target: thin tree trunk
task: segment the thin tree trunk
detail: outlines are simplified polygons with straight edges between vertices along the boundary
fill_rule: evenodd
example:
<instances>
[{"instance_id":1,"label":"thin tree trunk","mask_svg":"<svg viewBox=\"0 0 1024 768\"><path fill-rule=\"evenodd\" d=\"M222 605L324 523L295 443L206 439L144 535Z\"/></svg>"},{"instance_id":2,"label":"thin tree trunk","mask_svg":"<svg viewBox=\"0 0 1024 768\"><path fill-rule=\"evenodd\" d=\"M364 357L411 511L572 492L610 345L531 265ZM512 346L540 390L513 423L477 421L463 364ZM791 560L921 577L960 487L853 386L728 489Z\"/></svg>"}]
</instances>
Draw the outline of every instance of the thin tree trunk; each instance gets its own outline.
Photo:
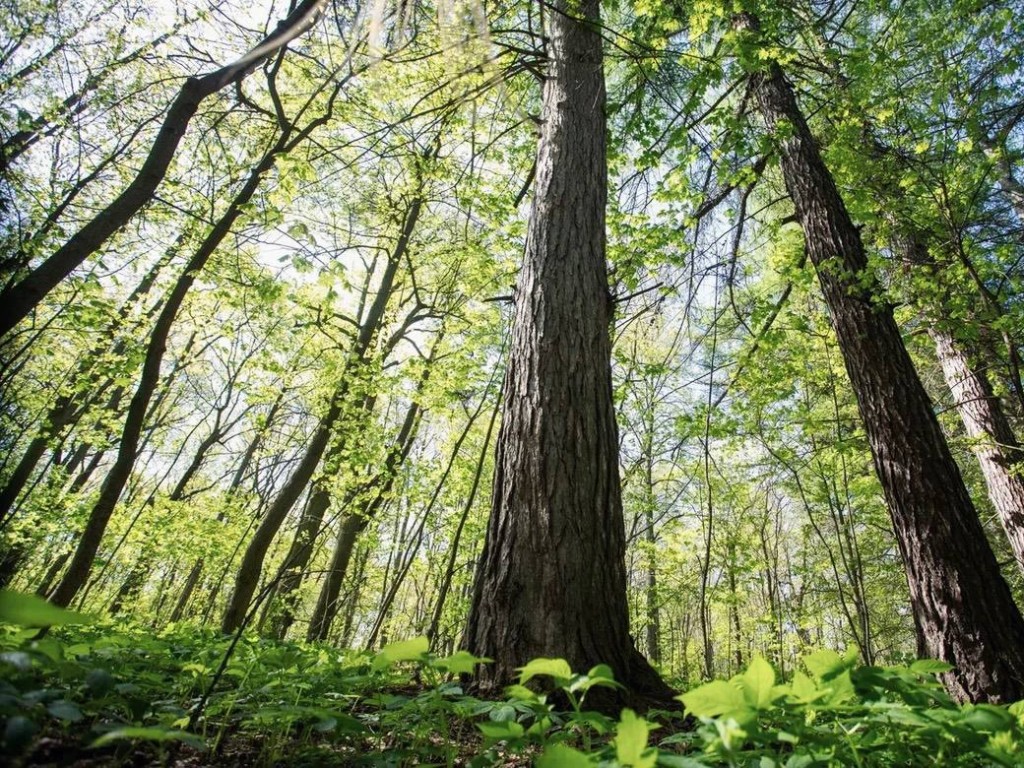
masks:
<instances>
[{"instance_id":1,"label":"thin tree trunk","mask_svg":"<svg viewBox=\"0 0 1024 768\"><path fill-rule=\"evenodd\" d=\"M486 432L481 453L478 459L470 496L465 505L456 530L449 548L449 555L439 588L434 610L426 635L431 644L431 648L436 651L436 642L447 596L454 576L456 559L460 552L461 539L482 475L494 428L500 408L500 399L495 404Z\"/></svg>"},{"instance_id":2,"label":"thin tree trunk","mask_svg":"<svg viewBox=\"0 0 1024 768\"><path fill-rule=\"evenodd\" d=\"M975 365L951 334L934 325L928 333L934 343L945 381L951 392L958 413L972 442L972 449L980 465L990 498L1011 546L1019 568L1024 571L1024 467L1024 454L983 369Z\"/></svg>"},{"instance_id":3,"label":"thin tree trunk","mask_svg":"<svg viewBox=\"0 0 1024 768\"><path fill-rule=\"evenodd\" d=\"M288 148L288 139L292 129L289 125L253 171L222 217L208 234L188 263L171 290L153 329L147 348L141 376L128 409L114 464L106 477L68 570L51 598L56 605L66 606L84 584L105 530L130 474L136 458L145 418L158 383L160 369L171 328L186 297L200 271L228 234L259 186L266 173L274 166L277 156ZM300 137L307 135L317 120L301 132Z\"/></svg>"},{"instance_id":4,"label":"thin tree trunk","mask_svg":"<svg viewBox=\"0 0 1024 768\"><path fill-rule=\"evenodd\" d=\"M338 597L358 535L368 525L368 519L356 514L349 514L342 518L336 545L315 606L307 633L307 642L313 642L325 640L337 611Z\"/></svg>"},{"instance_id":5,"label":"thin tree trunk","mask_svg":"<svg viewBox=\"0 0 1024 768\"><path fill-rule=\"evenodd\" d=\"M919 643L919 653L948 662L955 668L943 677L951 694L961 700L1009 702L1024 698L1024 621L1002 576L956 464L888 306L880 303L859 233L849 215L780 67L771 61L750 76L750 91L771 131L785 125L785 134L779 138L782 173L804 233L808 255L815 266L858 404L906 567ZM748 12L734 16L734 27L759 39L760 22Z\"/></svg>"},{"instance_id":6,"label":"thin tree trunk","mask_svg":"<svg viewBox=\"0 0 1024 768\"><path fill-rule=\"evenodd\" d=\"M235 586L222 622L222 632L229 634L237 630L248 613L251 600L256 590L265 558L271 544L287 515L309 483L329 443L332 430L341 415L349 387L348 379L364 361L371 344L383 325L387 306L393 292L398 269L408 247L422 208L423 199L416 196L406 212L399 238L387 262L381 284L349 354L342 383L334 394L327 413L322 419L309 441L303 458L270 507L246 550L235 581Z\"/></svg>"},{"instance_id":7,"label":"thin tree trunk","mask_svg":"<svg viewBox=\"0 0 1024 768\"><path fill-rule=\"evenodd\" d=\"M262 426L255 433L246 448L225 493L225 503L229 503L236 495L244 479L278 412L284 401L285 390L283 387L268 411ZM177 622L182 619L193 594L200 582L205 566L205 558L199 557L191 569L170 617L169 622ZM217 518L223 520L223 512Z\"/></svg>"},{"instance_id":8,"label":"thin tree trunk","mask_svg":"<svg viewBox=\"0 0 1024 768\"><path fill-rule=\"evenodd\" d=\"M304 0L263 40L238 60L211 73L187 79L171 104L151 149L138 174L121 194L47 259L17 283L0 293L0 339L7 334L38 305L55 286L94 253L152 199L158 186L165 176L188 126L202 101L231 84L239 83L261 63L311 28L323 12L327 0ZM57 589L63 598L68 589ZM77 572L81 568L73 563L72 568Z\"/></svg>"},{"instance_id":9,"label":"thin tree trunk","mask_svg":"<svg viewBox=\"0 0 1024 768\"><path fill-rule=\"evenodd\" d=\"M95 384L77 398L71 395L60 395L49 410L39 434L31 441L0 493L0 528L4 525L16 501L49 444L83 415L89 406L97 401L113 382L109 379ZM99 340L82 357L69 379L73 387L86 379L95 363L107 350L110 338L118 337L134 306L148 294L163 268L174 258L184 238L180 237L145 275L99 336ZM122 355L127 346L127 338L120 337L110 352L115 355ZM147 312L146 319L157 309L158 305Z\"/></svg>"},{"instance_id":10,"label":"thin tree trunk","mask_svg":"<svg viewBox=\"0 0 1024 768\"><path fill-rule=\"evenodd\" d=\"M416 395L409 407L381 472L377 473L362 489L357 489L351 494L350 499L372 488L376 489L372 497L358 514L346 514L342 522L335 551L316 603L307 633L307 641L324 641L329 633L339 605L338 598L357 536L376 515L388 499L397 472L408 456L420 424L421 412L419 398L430 373L433 354L433 350L418 385ZM443 335L443 330L433 345L436 350Z\"/></svg>"}]
</instances>

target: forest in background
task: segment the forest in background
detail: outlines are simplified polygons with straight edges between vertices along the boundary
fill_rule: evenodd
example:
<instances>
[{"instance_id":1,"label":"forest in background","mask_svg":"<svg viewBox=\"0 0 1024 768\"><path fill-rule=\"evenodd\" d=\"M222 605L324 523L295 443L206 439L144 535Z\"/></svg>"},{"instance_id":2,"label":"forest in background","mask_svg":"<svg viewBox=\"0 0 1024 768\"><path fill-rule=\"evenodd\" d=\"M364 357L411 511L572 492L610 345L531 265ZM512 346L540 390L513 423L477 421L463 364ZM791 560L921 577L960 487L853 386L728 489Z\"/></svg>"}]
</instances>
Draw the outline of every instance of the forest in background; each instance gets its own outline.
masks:
<instances>
[{"instance_id":1,"label":"forest in background","mask_svg":"<svg viewBox=\"0 0 1024 768\"><path fill-rule=\"evenodd\" d=\"M919 585L943 584L1012 648L1024 597L1024 362L1024 184L1021 180L1023 8L1015 3L830 0L773 4L635 1L596 2L266 3L6 2L0 37L0 261L0 446L0 585L89 615L133 636L220 638L326 644L390 670L388 649L425 636L404 658L460 658L492 508L503 492L492 484L518 309L533 299L516 286L524 254L538 247L536 190L554 163L542 89L558 56L558 19L590 18L608 103L579 109L605 115L607 297L629 636L675 690L758 670L791 682L809 652L828 652L869 669L931 657L957 665L952 632L974 640L982 679L999 646ZM896 387L883 397L896 353L853 360L836 305L848 296L871 318L892 315L922 397ZM826 234L863 256L861 265L815 250L814 206L787 172L803 160L802 126L820 151L800 176L810 187L823 167L851 220L850 232ZM1024 690L1021 659L1009 661L1011 683L946 678L954 699L1008 704ZM977 530L899 516L929 492L931 508L969 509ZM955 459L948 467L900 450L928 427L922 413L942 427L922 440ZM913 542L945 538L952 560L919 561ZM788 87L804 117L771 113L772 86ZM587 584L572 585L581 614L603 610ZM590 444L581 437L565 449L586 464ZM584 520L574 535L587 542L602 531ZM569 176L568 200L594 182Z\"/></svg>"}]
</instances>

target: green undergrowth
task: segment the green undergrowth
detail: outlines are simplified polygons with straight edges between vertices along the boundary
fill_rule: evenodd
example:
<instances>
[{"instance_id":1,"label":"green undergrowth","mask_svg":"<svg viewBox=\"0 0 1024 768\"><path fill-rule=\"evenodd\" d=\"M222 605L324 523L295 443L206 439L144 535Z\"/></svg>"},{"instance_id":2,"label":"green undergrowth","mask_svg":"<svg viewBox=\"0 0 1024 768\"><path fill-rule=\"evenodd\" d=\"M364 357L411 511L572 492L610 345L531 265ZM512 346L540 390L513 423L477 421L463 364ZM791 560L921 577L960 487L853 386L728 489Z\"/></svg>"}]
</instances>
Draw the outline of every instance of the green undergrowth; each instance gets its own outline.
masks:
<instances>
[{"instance_id":1,"label":"green undergrowth","mask_svg":"<svg viewBox=\"0 0 1024 768\"><path fill-rule=\"evenodd\" d=\"M428 653L425 637L395 643L374 654L339 651L331 647L274 642L243 634L235 643L213 631L182 625L157 632L129 626L98 623L60 626L43 635L25 625L67 620L67 614L37 615L40 606L15 600L0 593L0 615L10 623L0 627L0 754L16 765L130 765L445 766L536 765L542 768L611 767L781 766L1024 765L1024 707L957 706L934 679L948 667L932 660L897 668L861 667L851 659L823 649L804 657L801 670L782 682L769 662L755 658L745 672L729 680L716 680L681 694L678 710L640 714L627 709L614 718L588 709L587 698L595 688L617 687L610 669L602 665L580 674L561 659L535 659L501 700L482 700L466 693L457 680L483 661L463 652L442 658Z\"/></svg>"}]
</instances>

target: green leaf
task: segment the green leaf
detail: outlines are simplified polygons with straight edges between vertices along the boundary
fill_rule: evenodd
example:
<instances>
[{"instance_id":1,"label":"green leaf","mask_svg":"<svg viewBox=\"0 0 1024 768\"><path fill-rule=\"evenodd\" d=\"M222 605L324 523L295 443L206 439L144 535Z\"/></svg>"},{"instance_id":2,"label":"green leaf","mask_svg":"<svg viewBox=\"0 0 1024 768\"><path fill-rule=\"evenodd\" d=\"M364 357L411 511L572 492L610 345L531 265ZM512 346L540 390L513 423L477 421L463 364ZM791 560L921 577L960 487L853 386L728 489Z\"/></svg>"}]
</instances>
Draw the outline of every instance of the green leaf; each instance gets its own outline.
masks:
<instances>
[{"instance_id":1,"label":"green leaf","mask_svg":"<svg viewBox=\"0 0 1024 768\"><path fill-rule=\"evenodd\" d=\"M524 735L524 728L522 724L514 721L504 721L498 722L490 721L478 723L477 726L484 735L490 739L503 740L515 739Z\"/></svg>"},{"instance_id":2,"label":"green leaf","mask_svg":"<svg viewBox=\"0 0 1024 768\"><path fill-rule=\"evenodd\" d=\"M676 698L682 701L687 711L698 717L713 717L725 715L734 717L738 714L749 712L743 692L738 686L731 682L716 680L701 686Z\"/></svg>"},{"instance_id":3,"label":"green leaf","mask_svg":"<svg viewBox=\"0 0 1024 768\"><path fill-rule=\"evenodd\" d=\"M827 691L820 689L815 681L802 672L798 671L794 674L792 682L789 688L789 696L795 701L803 704L810 703L826 695Z\"/></svg>"},{"instance_id":4,"label":"green leaf","mask_svg":"<svg viewBox=\"0 0 1024 768\"><path fill-rule=\"evenodd\" d=\"M653 768L657 759L657 750L647 750L649 724L645 719L636 715L632 710L627 708L623 710L614 741L617 759L622 765L637 768Z\"/></svg>"},{"instance_id":5,"label":"green leaf","mask_svg":"<svg viewBox=\"0 0 1024 768\"><path fill-rule=\"evenodd\" d=\"M741 678L741 683L746 700L749 705L759 710L767 708L773 699L773 687L776 679L774 670L768 662L760 656L756 656L752 661L746 671Z\"/></svg>"},{"instance_id":6,"label":"green leaf","mask_svg":"<svg viewBox=\"0 0 1024 768\"><path fill-rule=\"evenodd\" d=\"M921 659L913 662L909 668L912 672L919 674L939 674L947 672L953 669L952 665L938 660L930 659Z\"/></svg>"},{"instance_id":7,"label":"green leaf","mask_svg":"<svg viewBox=\"0 0 1024 768\"><path fill-rule=\"evenodd\" d=\"M20 593L8 590L0 590L0 623L5 623L28 627L44 627L71 624L81 624L90 623L91 619L84 615L55 606L43 599L34 595Z\"/></svg>"},{"instance_id":8,"label":"green leaf","mask_svg":"<svg viewBox=\"0 0 1024 768\"><path fill-rule=\"evenodd\" d=\"M706 768L707 764L695 759L685 756L667 753L659 753L657 756L657 765L667 768Z\"/></svg>"},{"instance_id":9,"label":"green leaf","mask_svg":"<svg viewBox=\"0 0 1024 768\"><path fill-rule=\"evenodd\" d=\"M48 703L47 708L49 714L58 719L67 722L78 722L82 720L84 716L78 706L73 703L63 699Z\"/></svg>"},{"instance_id":10,"label":"green leaf","mask_svg":"<svg viewBox=\"0 0 1024 768\"><path fill-rule=\"evenodd\" d=\"M538 701L538 694L522 685L510 685L505 690L506 695L511 699L526 701Z\"/></svg>"},{"instance_id":11,"label":"green leaf","mask_svg":"<svg viewBox=\"0 0 1024 768\"><path fill-rule=\"evenodd\" d=\"M15 715L7 720L3 733L3 743L10 756L16 755L29 747L37 730L37 726L29 719L21 715Z\"/></svg>"},{"instance_id":12,"label":"green leaf","mask_svg":"<svg viewBox=\"0 0 1024 768\"><path fill-rule=\"evenodd\" d=\"M564 659L556 658L542 658L533 659L526 665L519 669L520 675L519 684L524 684L531 679L538 676L550 676L560 685L564 685L570 682L573 673L569 665Z\"/></svg>"},{"instance_id":13,"label":"green leaf","mask_svg":"<svg viewBox=\"0 0 1024 768\"><path fill-rule=\"evenodd\" d=\"M591 768L595 764L589 756L562 743L556 743L547 747L544 752L537 760L536 764L537 768Z\"/></svg>"},{"instance_id":14,"label":"green leaf","mask_svg":"<svg viewBox=\"0 0 1024 768\"><path fill-rule=\"evenodd\" d=\"M424 635L407 640L396 642L385 647L374 657L371 663L372 670L379 671L387 668L395 662L417 660L421 659L429 650L429 641Z\"/></svg>"},{"instance_id":15,"label":"green leaf","mask_svg":"<svg viewBox=\"0 0 1024 768\"><path fill-rule=\"evenodd\" d=\"M202 738L195 734L175 729L152 727L126 727L110 731L97 738L89 747L94 748L102 747L113 742L126 740L133 741L166 742L178 741L198 749L203 750L206 746Z\"/></svg>"},{"instance_id":16,"label":"green leaf","mask_svg":"<svg viewBox=\"0 0 1024 768\"><path fill-rule=\"evenodd\" d=\"M492 659L477 657L464 650L460 650L454 654L445 658L433 660L430 666L455 674L472 674L476 665L491 662Z\"/></svg>"},{"instance_id":17,"label":"green leaf","mask_svg":"<svg viewBox=\"0 0 1024 768\"><path fill-rule=\"evenodd\" d=\"M1010 728L1015 724L1016 718L1005 709L992 705L978 704L965 707L961 723L973 731L994 732Z\"/></svg>"},{"instance_id":18,"label":"green leaf","mask_svg":"<svg viewBox=\"0 0 1024 768\"><path fill-rule=\"evenodd\" d=\"M605 664L599 664L590 669L587 674L588 677L594 680L610 681L614 683L615 679L614 673L611 667Z\"/></svg>"},{"instance_id":19,"label":"green leaf","mask_svg":"<svg viewBox=\"0 0 1024 768\"><path fill-rule=\"evenodd\" d=\"M840 674L852 665L851 661L840 656L834 651L827 649L823 649L811 653L804 657L803 662L810 673L819 680L825 681Z\"/></svg>"},{"instance_id":20,"label":"green leaf","mask_svg":"<svg viewBox=\"0 0 1024 768\"><path fill-rule=\"evenodd\" d=\"M577 675L570 687L571 692L582 691L587 691L593 687L598 686L623 689L622 685L615 681L613 670L607 665L602 664L594 667L585 675Z\"/></svg>"}]
</instances>

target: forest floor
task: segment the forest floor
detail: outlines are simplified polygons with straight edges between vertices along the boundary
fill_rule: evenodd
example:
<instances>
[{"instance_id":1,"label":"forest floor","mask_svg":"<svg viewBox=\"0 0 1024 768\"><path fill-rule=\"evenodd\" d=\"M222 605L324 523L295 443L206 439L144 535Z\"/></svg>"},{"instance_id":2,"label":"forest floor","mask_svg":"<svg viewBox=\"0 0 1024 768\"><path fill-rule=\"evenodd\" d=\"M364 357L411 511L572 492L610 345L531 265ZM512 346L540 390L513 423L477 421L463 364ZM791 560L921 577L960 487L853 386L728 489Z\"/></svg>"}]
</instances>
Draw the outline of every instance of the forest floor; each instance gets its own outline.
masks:
<instances>
[{"instance_id":1,"label":"forest floor","mask_svg":"<svg viewBox=\"0 0 1024 768\"><path fill-rule=\"evenodd\" d=\"M613 717L587 709L588 690L615 685L606 666L578 675L559 659L537 659L523 668L521 680L499 701L468 696L457 680L479 661L462 651L444 659L427 653L425 637L398 642L372 654L316 645L272 641L245 634L235 639L187 625L156 631L120 622L56 628L42 636L35 630L0 626L0 766L178 766L380 766L492 766L686 768L713 765L801 768L809 766L974 765L1024 766L1024 706L959 706L948 698L934 677L945 665L925 660L903 668L859 667L853 658L824 650L807 654L799 671L782 681L767 661L756 657L742 674L697 686L682 696L679 710L638 714L626 709ZM537 682L556 695L543 695L531 689Z\"/></svg>"}]
</instances>

